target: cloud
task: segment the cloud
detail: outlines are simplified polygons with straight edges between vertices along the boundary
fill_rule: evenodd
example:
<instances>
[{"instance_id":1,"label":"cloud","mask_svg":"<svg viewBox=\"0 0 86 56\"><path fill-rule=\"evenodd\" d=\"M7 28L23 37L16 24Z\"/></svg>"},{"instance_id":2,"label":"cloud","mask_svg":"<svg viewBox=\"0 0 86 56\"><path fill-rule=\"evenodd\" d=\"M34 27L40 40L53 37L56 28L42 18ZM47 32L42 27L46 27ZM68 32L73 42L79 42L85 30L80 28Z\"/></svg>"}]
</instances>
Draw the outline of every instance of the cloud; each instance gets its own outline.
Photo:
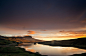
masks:
<instances>
[{"instance_id":1,"label":"cloud","mask_svg":"<svg viewBox=\"0 0 86 56\"><path fill-rule=\"evenodd\" d=\"M72 34L74 36L86 36L86 30L76 31L66 31L62 30L64 31L59 31L59 33L70 34Z\"/></svg>"},{"instance_id":2,"label":"cloud","mask_svg":"<svg viewBox=\"0 0 86 56\"><path fill-rule=\"evenodd\" d=\"M27 34L35 34L35 31L28 30L30 31L28 31L29 33Z\"/></svg>"},{"instance_id":3,"label":"cloud","mask_svg":"<svg viewBox=\"0 0 86 56\"><path fill-rule=\"evenodd\" d=\"M86 26L79 29L86 30Z\"/></svg>"},{"instance_id":4,"label":"cloud","mask_svg":"<svg viewBox=\"0 0 86 56\"><path fill-rule=\"evenodd\" d=\"M86 23L86 17L85 19L80 22L82 23Z\"/></svg>"},{"instance_id":5,"label":"cloud","mask_svg":"<svg viewBox=\"0 0 86 56\"><path fill-rule=\"evenodd\" d=\"M29 30L34 29L66 29L70 28L68 29L73 28L80 27L84 26L79 24L82 24L77 22L81 21L85 16L84 12L86 9L85 10L85 6L86 8L85 3L86 5L85 0L75 1L76 0L72 1L66 0L67 1L61 0L62 1L58 0L60 1L54 0L55 1L51 0L52 1L48 0L47 1L45 0L46 1L42 0L44 1L35 2L31 0L30 2L26 1L21 1L23 2L18 1L16 4L16 0L14 4L11 0L10 3L8 3L9 1L8 2L4 1L3 2L1 7L1 11L0 9L2 16L0 18L0 25L4 25L2 26L13 28L20 29L24 28L22 29L31 29ZM11 7L9 4L12 4ZM9 10L9 9L10 8L12 8L12 9ZM9 8L8 8L6 7L8 6ZM4 8L7 8L8 9L6 9ZM4 7L3 5L4 3ZM33 3L35 4L32 4ZM31 5L28 5L29 4ZM21 6L22 5L24 6ZM16 8L18 9L15 9ZM22 8L24 9L21 9Z\"/></svg>"},{"instance_id":6,"label":"cloud","mask_svg":"<svg viewBox=\"0 0 86 56\"><path fill-rule=\"evenodd\" d=\"M40 30L43 31L48 31L46 30Z\"/></svg>"},{"instance_id":7,"label":"cloud","mask_svg":"<svg viewBox=\"0 0 86 56\"><path fill-rule=\"evenodd\" d=\"M83 30L79 31L62 31L65 33L76 34L86 34L86 30ZM61 31L60 30L60 32L61 32Z\"/></svg>"}]
</instances>

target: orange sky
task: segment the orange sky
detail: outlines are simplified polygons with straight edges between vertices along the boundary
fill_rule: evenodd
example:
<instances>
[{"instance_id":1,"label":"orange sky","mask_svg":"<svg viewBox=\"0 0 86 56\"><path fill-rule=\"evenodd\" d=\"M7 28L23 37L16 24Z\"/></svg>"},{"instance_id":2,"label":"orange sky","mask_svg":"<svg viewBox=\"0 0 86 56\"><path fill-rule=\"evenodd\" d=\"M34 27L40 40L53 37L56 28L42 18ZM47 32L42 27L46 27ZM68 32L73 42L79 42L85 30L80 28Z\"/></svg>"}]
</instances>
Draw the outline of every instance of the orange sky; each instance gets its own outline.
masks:
<instances>
[{"instance_id":1,"label":"orange sky","mask_svg":"<svg viewBox=\"0 0 86 56\"><path fill-rule=\"evenodd\" d=\"M60 30L62 29L56 30L57 29L53 30L19 30L7 28L0 28L0 31L4 31L5 32L0 35L7 36L23 36L27 35L28 36L29 35L33 37L34 38L44 40L48 40L46 41L53 40L64 40L77 38L86 37L86 33L85 26L84 28L80 28L71 30Z\"/></svg>"},{"instance_id":2,"label":"orange sky","mask_svg":"<svg viewBox=\"0 0 86 56\"><path fill-rule=\"evenodd\" d=\"M60 39L58 40L73 38L85 37L86 35L86 0L36 0L38 1L34 0L21 0L23 1L17 0L2 0L0 6L0 35L7 36L19 36L30 35L34 38L38 38L47 40L51 40L53 38L54 38L53 40L58 39L56 40Z\"/></svg>"}]
</instances>

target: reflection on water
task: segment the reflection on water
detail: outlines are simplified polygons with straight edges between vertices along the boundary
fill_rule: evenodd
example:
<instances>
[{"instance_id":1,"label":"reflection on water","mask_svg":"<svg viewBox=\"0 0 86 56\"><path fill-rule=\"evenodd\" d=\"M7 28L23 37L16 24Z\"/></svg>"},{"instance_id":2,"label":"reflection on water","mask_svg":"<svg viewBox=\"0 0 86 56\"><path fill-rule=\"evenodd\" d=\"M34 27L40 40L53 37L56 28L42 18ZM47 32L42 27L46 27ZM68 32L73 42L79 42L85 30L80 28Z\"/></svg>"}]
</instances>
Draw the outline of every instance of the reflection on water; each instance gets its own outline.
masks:
<instances>
[{"instance_id":1,"label":"reflection on water","mask_svg":"<svg viewBox=\"0 0 86 56\"><path fill-rule=\"evenodd\" d=\"M86 53L86 50L72 47L63 47L57 46L55 47L46 45L38 44L34 45L33 43L25 43L21 46L18 47L25 48L27 50L25 51L38 52L43 55L54 56L62 56L60 55L65 56L76 54Z\"/></svg>"}]
</instances>

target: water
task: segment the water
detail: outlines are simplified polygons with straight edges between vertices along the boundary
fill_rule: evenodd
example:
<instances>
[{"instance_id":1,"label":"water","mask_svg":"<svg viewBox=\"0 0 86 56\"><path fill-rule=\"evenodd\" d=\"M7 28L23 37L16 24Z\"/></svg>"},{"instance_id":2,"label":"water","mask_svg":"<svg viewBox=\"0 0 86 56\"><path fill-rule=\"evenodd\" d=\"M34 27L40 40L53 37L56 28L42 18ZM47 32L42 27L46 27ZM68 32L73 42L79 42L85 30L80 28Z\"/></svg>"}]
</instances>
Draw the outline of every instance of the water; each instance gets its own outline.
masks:
<instances>
[{"instance_id":1,"label":"water","mask_svg":"<svg viewBox=\"0 0 86 56\"><path fill-rule=\"evenodd\" d=\"M67 56L75 54L79 54L86 53L86 50L85 49L81 49L73 47L66 47L54 46L56 47L52 46L51 46L39 44L38 43L34 45L34 43L23 43L23 45L18 47L25 48L26 51L34 52L38 52L43 55L54 56Z\"/></svg>"}]
</instances>

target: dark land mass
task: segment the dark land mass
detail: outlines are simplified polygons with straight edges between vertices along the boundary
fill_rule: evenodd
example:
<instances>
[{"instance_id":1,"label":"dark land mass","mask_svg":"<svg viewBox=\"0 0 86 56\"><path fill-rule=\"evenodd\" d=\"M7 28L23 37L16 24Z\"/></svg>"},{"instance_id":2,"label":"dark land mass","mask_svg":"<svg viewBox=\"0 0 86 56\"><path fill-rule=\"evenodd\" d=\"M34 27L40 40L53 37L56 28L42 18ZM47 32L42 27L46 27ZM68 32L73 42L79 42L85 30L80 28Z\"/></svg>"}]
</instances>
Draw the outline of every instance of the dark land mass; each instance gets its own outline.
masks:
<instances>
[{"instance_id":1,"label":"dark land mass","mask_svg":"<svg viewBox=\"0 0 86 56\"><path fill-rule=\"evenodd\" d=\"M86 37L82 37L84 38L72 39L68 40L56 41L57 40L50 41L38 42L40 44L48 45L53 46L57 46L70 47L74 47L82 49L86 49ZM71 56L86 56L86 53L82 53L84 54L77 54Z\"/></svg>"},{"instance_id":2,"label":"dark land mass","mask_svg":"<svg viewBox=\"0 0 86 56\"><path fill-rule=\"evenodd\" d=\"M28 36L20 37L12 37L0 36L0 39L3 40L4 39L9 41L13 41L25 43L31 43L38 42L42 42L44 41L32 38L32 36Z\"/></svg>"},{"instance_id":3,"label":"dark land mass","mask_svg":"<svg viewBox=\"0 0 86 56\"><path fill-rule=\"evenodd\" d=\"M30 36L18 37L10 37L0 36L0 56L45 56L47 55L42 55L37 52L38 53L34 53L27 51L25 51L25 49L17 47L14 47L20 45L23 43L37 43L47 45L54 46L58 46L71 47L75 47L83 49L86 49L86 37L82 38L74 39L69 40L55 41L57 40L49 41L44 41L35 39ZM70 56L86 56L86 53L82 53L84 54L76 54Z\"/></svg>"},{"instance_id":4,"label":"dark land mass","mask_svg":"<svg viewBox=\"0 0 86 56\"><path fill-rule=\"evenodd\" d=\"M65 46L70 47L75 47L83 49L86 49L86 37L82 38L74 39L67 40L57 41L56 40L50 41L39 42L37 43L47 45L54 46L62 46L67 47Z\"/></svg>"},{"instance_id":5,"label":"dark land mass","mask_svg":"<svg viewBox=\"0 0 86 56\"><path fill-rule=\"evenodd\" d=\"M42 55L37 52L35 53L33 53L29 51L25 51L25 49L24 48L16 47L14 46L17 46L21 43L23 43L19 40L23 40L23 38L23 37L16 38L14 37L12 38L11 36L10 38L8 37L0 36L0 56L45 56L47 55ZM40 40L34 40L37 42L42 41ZM26 40L27 36L25 39L24 37L24 40ZM28 42L30 42L29 39ZM30 38L31 38L31 37L30 36ZM13 41L13 39L14 39L14 40ZM16 40L15 41L15 39L16 39ZM32 41L31 40L31 42L32 42Z\"/></svg>"}]
</instances>

